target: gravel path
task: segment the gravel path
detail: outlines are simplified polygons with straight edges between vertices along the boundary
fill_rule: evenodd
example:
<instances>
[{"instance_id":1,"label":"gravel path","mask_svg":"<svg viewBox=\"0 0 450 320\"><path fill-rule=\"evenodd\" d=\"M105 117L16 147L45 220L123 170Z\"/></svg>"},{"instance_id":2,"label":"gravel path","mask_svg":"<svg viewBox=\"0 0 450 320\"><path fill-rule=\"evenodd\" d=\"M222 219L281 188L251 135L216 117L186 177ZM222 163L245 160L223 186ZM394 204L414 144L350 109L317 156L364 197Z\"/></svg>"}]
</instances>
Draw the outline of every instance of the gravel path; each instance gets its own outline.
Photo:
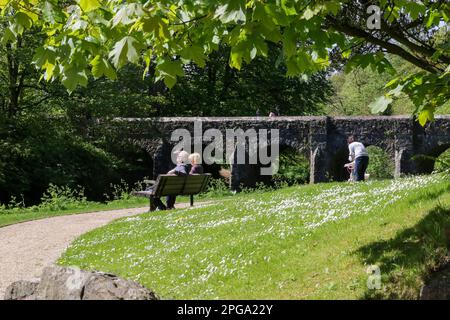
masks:
<instances>
[{"instance_id":1,"label":"gravel path","mask_svg":"<svg viewBox=\"0 0 450 320\"><path fill-rule=\"evenodd\" d=\"M0 299L3 299L6 287L13 282L19 280L32 280L39 277L44 267L55 262L70 243L76 238L82 234L106 224L115 219L138 214L148 211L148 207L143 208L138 208L104 211L55 217L21 223L0 228ZM178 207L186 206L186 204L180 204Z\"/></svg>"}]
</instances>

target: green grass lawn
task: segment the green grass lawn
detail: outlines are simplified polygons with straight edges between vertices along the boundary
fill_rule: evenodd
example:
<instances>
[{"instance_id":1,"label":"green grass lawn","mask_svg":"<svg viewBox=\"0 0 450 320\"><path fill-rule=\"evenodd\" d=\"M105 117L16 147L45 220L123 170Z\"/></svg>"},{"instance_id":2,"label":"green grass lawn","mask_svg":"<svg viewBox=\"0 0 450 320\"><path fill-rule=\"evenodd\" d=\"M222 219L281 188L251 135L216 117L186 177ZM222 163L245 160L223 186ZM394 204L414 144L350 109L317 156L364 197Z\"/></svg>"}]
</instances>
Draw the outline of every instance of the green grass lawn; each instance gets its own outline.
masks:
<instances>
[{"instance_id":1,"label":"green grass lawn","mask_svg":"<svg viewBox=\"0 0 450 320\"><path fill-rule=\"evenodd\" d=\"M443 227L450 224L450 183L443 176L433 175L356 184L335 183L300 186L269 192L259 192L243 195L200 207L166 212L155 212L122 219L83 235L72 244L59 260L60 264L115 273L125 278L133 279L154 290L163 298L170 299L242 299L304 299L416 298L422 283L431 270L437 266L446 252ZM377 265L381 271L381 288L377 290L367 288L368 270L369 265Z\"/></svg>"},{"instance_id":2,"label":"green grass lawn","mask_svg":"<svg viewBox=\"0 0 450 320\"><path fill-rule=\"evenodd\" d=\"M65 215L78 214L101 211L110 210L143 207L149 206L149 202L148 198L130 196L129 198L110 201L106 203L94 202L95 201L73 202L64 204L62 208L59 207L55 208L43 206L44 207L17 208L0 210L0 227L2 227L18 223L23 222ZM212 192L201 194L195 197L195 203L202 202L212 201L229 197L233 194L227 191L228 192L220 192L216 193ZM189 202L189 196L179 196L177 199L177 203L184 203Z\"/></svg>"},{"instance_id":3,"label":"green grass lawn","mask_svg":"<svg viewBox=\"0 0 450 320\"><path fill-rule=\"evenodd\" d=\"M116 200L106 203L93 202L87 201L83 203L76 203L60 209L50 208L40 208L36 207L32 208L19 208L4 210L0 215L0 227L2 227L13 224L23 222L58 216L74 214L79 214L98 211L119 209L148 206L148 200L144 198L131 197L131 198L124 200Z\"/></svg>"}]
</instances>

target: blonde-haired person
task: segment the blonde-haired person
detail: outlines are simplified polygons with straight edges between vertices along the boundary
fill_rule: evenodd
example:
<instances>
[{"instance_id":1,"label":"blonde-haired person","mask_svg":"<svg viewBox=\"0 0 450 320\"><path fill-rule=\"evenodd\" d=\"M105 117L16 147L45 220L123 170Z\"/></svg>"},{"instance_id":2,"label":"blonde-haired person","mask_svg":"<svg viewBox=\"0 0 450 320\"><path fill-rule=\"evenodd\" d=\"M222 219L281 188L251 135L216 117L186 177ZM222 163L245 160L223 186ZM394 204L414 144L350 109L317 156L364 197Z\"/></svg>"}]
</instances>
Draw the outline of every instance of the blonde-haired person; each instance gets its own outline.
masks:
<instances>
[{"instance_id":1,"label":"blonde-haired person","mask_svg":"<svg viewBox=\"0 0 450 320\"><path fill-rule=\"evenodd\" d=\"M198 153L191 153L188 158L191 164L191 168L189 174L203 174L203 168L201 164L200 165L201 159L201 155Z\"/></svg>"},{"instance_id":2,"label":"blonde-haired person","mask_svg":"<svg viewBox=\"0 0 450 320\"><path fill-rule=\"evenodd\" d=\"M189 171L189 175L196 174L202 174L203 172L203 168L201 164L200 165L201 159L201 155L198 153L192 153L187 157L190 162L191 167ZM174 209L174 205L176 201L176 196L172 196L170 195L166 197L167 209Z\"/></svg>"}]
</instances>

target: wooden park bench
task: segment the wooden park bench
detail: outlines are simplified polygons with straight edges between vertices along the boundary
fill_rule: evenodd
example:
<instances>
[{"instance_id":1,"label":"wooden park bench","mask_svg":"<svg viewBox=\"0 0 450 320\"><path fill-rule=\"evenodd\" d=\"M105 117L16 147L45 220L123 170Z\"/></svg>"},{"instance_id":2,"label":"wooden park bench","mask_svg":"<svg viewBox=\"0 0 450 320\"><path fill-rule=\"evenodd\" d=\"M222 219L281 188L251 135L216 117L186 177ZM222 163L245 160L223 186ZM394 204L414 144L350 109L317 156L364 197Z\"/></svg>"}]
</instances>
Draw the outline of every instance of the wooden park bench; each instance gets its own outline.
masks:
<instances>
[{"instance_id":1,"label":"wooden park bench","mask_svg":"<svg viewBox=\"0 0 450 320\"><path fill-rule=\"evenodd\" d=\"M149 198L150 202L150 211L154 211L156 207L154 203L154 197L161 197L170 195L174 196L185 195L190 195L190 206L193 206L194 202L194 195L198 194L206 190L207 185L211 176L210 172L205 174L199 174L183 176L170 175L166 174L159 175L156 180L143 181L154 185L151 191L137 191L132 193L135 195Z\"/></svg>"}]
</instances>

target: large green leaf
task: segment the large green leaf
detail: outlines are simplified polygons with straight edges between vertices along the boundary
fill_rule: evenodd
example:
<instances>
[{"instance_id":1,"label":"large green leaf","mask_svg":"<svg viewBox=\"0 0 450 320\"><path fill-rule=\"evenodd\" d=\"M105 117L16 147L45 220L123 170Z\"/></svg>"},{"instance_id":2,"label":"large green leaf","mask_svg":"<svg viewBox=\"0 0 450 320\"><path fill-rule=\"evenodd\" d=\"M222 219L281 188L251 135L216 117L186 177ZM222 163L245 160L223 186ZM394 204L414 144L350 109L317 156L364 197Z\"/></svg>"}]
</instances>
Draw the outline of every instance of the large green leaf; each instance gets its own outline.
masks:
<instances>
[{"instance_id":1,"label":"large green leaf","mask_svg":"<svg viewBox=\"0 0 450 320\"><path fill-rule=\"evenodd\" d=\"M384 95L379 97L376 100L369 105L369 109L370 109L372 113L376 114L384 112L388 107L391 102L392 104L393 99Z\"/></svg>"},{"instance_id":2,"label":"large green leaf","mask_svg":"<svg viewBox=\"0 0 450 320\"><path fill-rule=\"evenodd\" d=\"M43 68L47 63L55 64L56 54L56 52L51 48L45 48L39 47L36 51L33 57L33 61L36 66L40 68Z\"/></svg>"},{"instance_id":3,"label":"large green leaf","mask_svg":"<svg viewBox=\"0 0 450 320\"><path fill-rule=\"evenodd\" d=\"M412 19L416 20L419 16L424 14L426 11L426 7L423 3L414 1L405 0L402 4L403 8L409 13Z\"/></svg>"},{"instance_id":4,"label":"large green leaf","mask_svg":"<svg viewBox=\"0 0 450 320\"><path fill-rule=\"evenodd\" d=\"M2 44L4 45L8 43L13 42L16 40L16 34L10 29L12 28L5 28L4 31L1 41Z\"/></svg>"},{"instance_id":5,"label":"large green leaf","mask_svg":"<svg viewBox=\"0 0 450 320\"><path fill-rule=\"evenodd\" d=\"M287 58L288 58L295 54L297 47L297 35L293 27L290 28L286 28L284 31L283 36L283 51L286 57Z\"/></svg>"},{"instance_id":6,"label":"large green leaf","mask_svg":"<svg viewBox=\"0 0 450 320\"><path fill-rule=\"evenodd\" d=\"M71 92L75 90L78 85L85 86L86 86L88 82L88 78L86 74L85 70L80 70L75 67L73 67L69 66L68 68L64 70L64 72L61 83Z\"/></svg>"},{"instance_id":7,"label":"large green leaf","mask_svg":"<svg viewBox=\"0 0 450 320\"><path fill-rule=\"evenodd\" d=\"M109 57L112 59L113 65L117 68L121 67L128 62L135 63L139 61L138 47L139 47L137 40L131 36L126 36L123 38L114 45L113 50L109 53Z\"/></svg>"},{"instance_id":8,"label":"large green leaf","mask_svg":"<svg viewBox=\"0 0 450 320\"><path fill-rule=\"evenodd\" d=\"M181 61L177 60L178 61L171 61L166 59L159 63L156 67L156 81L163 80L168 88L172 88L175 84L177 80L177 76L183 76L184 74Z\"/></svg>"},{"instance_id":9,"label":"large green leaf","mask_svg":"<svg viewBox=\"0 0 450 320\"><path fill-rule=\"evenodd\" d=\"M94 10L100 7L101 5L98 0L79 0L79 5L81 9L85 12L89 12Z\"/></svg>"},{"instance_id":10,"label":"large green leaf","mask_svg":"<svg viewBox=\"0 0 450 320\"><path fill-rule=\"evenodd\" d=\"M433 121L434 117L433 118L433 113L432 111L428 109L423 109L425 110L420 111L418 116L418 120L421 126L423 126L425 125L427 121Z\"/></svg>"},{"instance_id":11,"label":"large green leaf","mask_svg":"<svg viewBox=\"0 0 450 320\"><path fill-rule=\"evenodd\" d=\"M116 73L114 69L109 62L109 61L99 55L98 55L91 61L92 69L92 74L95 78L99 78L103 76L105 76L114 81L117 77Z\"/></svg>"},{"instance_id":12,"label":"large green leaf","mask_svg":"<svg viewBox=\"0 0 450 320\"><path fill-rule=\"evenodd\" d=\"M215 12L215 17L219 18L221 22L226 23L234 22L241 23L246 21L245 8L245 0L230 0L218 6Z\"/></svg>"},{"instance_id":13,"label":"large green leaf","mask_svg":"<svg viewBox=\"0 0 450 320\"><path fill-rule=\"evenodd\" d=\"M286 62L287 69L286 76L291 77L293 77L299 75L302 71L299 65L299 61L298 61L297 57L293 56Z\"/></svg>"},{"instance_id":14,"label":"large green leaf","mask_svg":"<svg viewBox=\"0 0 450 320\"><path fill-rule=\"evenodd\" d=\"M181 51L181 55L183 59L189 60L194 62L201 67L204 67L205 65L206 56L205 56L203 48L199 46L193 45L192 47L186 48Z\"/></svg>"},{"instance_id":15,"label":"large green leaf","mask_svg":"<svg viewBox=\"0 0 450 320\"><path fill-rule=\"evenodd\" d=\"M143 16L144 12L140 3L130 3L132 4L127 4L122 6L117 12L114 17L112 21L112 26L114 27L121 23L121 24L126 25L131 24L129 23L135 22L133 18Z\"/></svg>"},{"instance_id":16,"label":"large green leaf","mask_svg":"<svg viewBox=\"0 0 450 320\"><path fill-rule=\"evenodd\" d=\"M59 23L63 21L65 17L64 13L63 12L60 7L56 6L50 1L44 1L42 5L42 12L44 19L50 22L51 23Z\"/></svg>"},{"instance_id":17,"label":"large green leaf","mask_svg":"<svg viewBox=\"0 0 450 320\"><path fill-rule=\"evenodd\" d=\"M237 47L233 47L230 54L230 66L235 69L240 70L241 68L244 52Z\"/></svg>"},{"instance_id":18,"label":"large green leaf","mask_svg":"<svg viewBox=\"0 0 450 320\"><path fill-rule=\"evenodd\" d=\"M33 20L32 19L29 15L24 12L17 12L14 17L16 30L18 34L22 34L24 30L29 29L31 28L33 24Z\"/></svg>"},{"instance_id":19,"label":"large green leaf","mask_svg":"<svg viewBox=\"0 0 450 320\"><path fill-rule=\"evenodd\" d=\"M291 0L281 0L281 6L284 11L286 15L297 15L297 12L295 8L295 2L297 1Z\"/></svg>"}]
</instances>

